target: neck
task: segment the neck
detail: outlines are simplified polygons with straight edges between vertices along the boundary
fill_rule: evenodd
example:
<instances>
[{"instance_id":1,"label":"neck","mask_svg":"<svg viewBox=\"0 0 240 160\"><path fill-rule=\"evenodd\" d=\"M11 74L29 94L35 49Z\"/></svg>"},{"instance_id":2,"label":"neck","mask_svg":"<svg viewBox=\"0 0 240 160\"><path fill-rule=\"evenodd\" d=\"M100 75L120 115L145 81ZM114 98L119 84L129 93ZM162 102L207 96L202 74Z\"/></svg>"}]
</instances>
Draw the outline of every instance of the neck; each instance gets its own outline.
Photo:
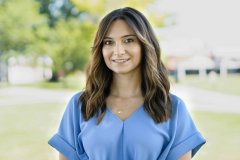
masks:
<instances>
[{"instance_id":1,"label":"neck","mask_svg":"<svg viewBox=\"0 0 240 160\"><path fill-rule=\"evenodd\" d=\"M140 74L132 75L114 74L113 76L113 80L112 82L110 95L113 96L123 98L128 98L142 96L141 87L141 78Z\"/></svg>"}]
</instances>

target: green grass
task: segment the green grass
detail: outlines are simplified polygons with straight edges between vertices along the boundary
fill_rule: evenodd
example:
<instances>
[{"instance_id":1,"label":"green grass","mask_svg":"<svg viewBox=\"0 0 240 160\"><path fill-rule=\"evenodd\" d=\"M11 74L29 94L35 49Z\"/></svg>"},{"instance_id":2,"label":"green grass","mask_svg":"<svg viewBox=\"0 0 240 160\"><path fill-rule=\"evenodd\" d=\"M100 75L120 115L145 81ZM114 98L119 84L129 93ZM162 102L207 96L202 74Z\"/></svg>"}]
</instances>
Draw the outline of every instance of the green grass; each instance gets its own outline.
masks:
<instances>
[{"instance_id":1,"label":"green grass","mask_svg":"<svg viewBox=\"0 0 240 160\"><path fill-rule=\"evenodd\" d=\"M199 76L186 76L186 78L179 81L179 84L191 86L205 89L234 95L240 95L240 75L229 75L225 77L221 77L218 75L214 75L216 76L210 76L203 78L199 78ZM85 82L85 78L83 73L75 73L70 75L69 75L58 82L42 82L30 84L19 85L17 86L32 87L42 88L58 90L59 89L80 90L84 88ZM10 86L7 84L2 84L2 86L0 82L0 87L5 87ZM170 81L174 84L173 76L172 78L170 75Z\"/></svg>"},{"instance_id":2,"label":"green grass","mask_svg":"<svg viewBox=\"0 0 240 160\"><path fill-rule=\"evenodd\" d=\"M222 92L228 94L236 95L240 95L240 75L229 75L225 77L221 77L218 75L214 75L216 76L209 76L205 78L200 78L197 76L185 76L187 77L179 82L179 83L184 85L188 85L205 89L215 91Z\"/></svg>"},{"instance_id":3,"label":"green grass","mask_svg":"<svg viewBox=\"0 0 240 160\"><path fill-rule=\"evenodd\" d=\"M48 104L21 105L5 107L1 107L0 118L1 116L0 125L0 159L9 160L15 160L19 159L30 160L48 160L57 159L57 152L46 143L56 130L63 111L65 107L65 104L53 103ZM240 160L239 148L240 140L239 136L240 130L240 118L239 114L214 113L204 112L195 112L191 112L192 116L198 128L206 139L207 141L206 145L198 152L194 160Z\"/></svg>"},{"instance_id":4,"label":"green grass","mask_svg":"<svg viewBox=\"0 0 240 160\"><path fill-rule=\"evenodd\" d=\"M30 160L45 160L56 159L56 153L48 146L47 142L50 137L56 129L62 110L65 107L61 104L56 104L47 104L25 105L19 105L15 106L1 107L0 118L1 116L0 125L0 159L9 160L15 160L19 159Z\"/></svg>"},{"instance_id":5,"label":"green grass","mask_svg":"<svg viewBox=\"0 0 240 160\"><path fill-rule=\"evenodd\" d=\"M75 73L68 75L68 76L61 79L57 82L52 82L44 81L35 83L27 84L23 84L13 85L15 86L30 87L41 88L57 90L80 90L84 88L85 84L85 75L82 73ZM10 85L4 84L3 86L12 86Z\"/></svg>"},{"instance_id":6,"label":"green grass","mask_svg":"<svg viewBox=\"0 0 240 160\"><path fill-rule=\"evenodd\" d=\"M240 140L239 136L240 130L240 115L238 114L215 113L205 112L193 112L192 114L193 118L195 121L198 128L206 139L207 143L202 147L194 160L239 160L240 158L239 150Z\"/></svg>"}]
</instances>

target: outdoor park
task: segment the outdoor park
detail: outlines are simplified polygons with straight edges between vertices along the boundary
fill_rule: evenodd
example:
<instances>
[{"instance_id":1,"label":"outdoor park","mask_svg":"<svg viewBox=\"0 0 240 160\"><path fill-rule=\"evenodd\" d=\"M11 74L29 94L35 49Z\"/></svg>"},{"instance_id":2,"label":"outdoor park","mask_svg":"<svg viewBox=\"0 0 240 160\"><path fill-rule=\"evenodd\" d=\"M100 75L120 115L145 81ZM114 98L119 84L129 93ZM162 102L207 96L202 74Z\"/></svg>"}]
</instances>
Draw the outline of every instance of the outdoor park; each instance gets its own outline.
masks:
<instances>
[{"instance_id":1,"label":"outdoor park","mask_svg":"<svg viewBox=\"0 0 240 160\"><path fill-rule=\"evenodd\" d=\"M189 44L192 39L186 43L186 39L180 41L181 45L191 45L183 49L174 43L169 41L169 37L165 37L167 32L173 32L168 29L177 25L175 14L163 10L160 17L156 16L158 11L149 13L146 6L151 6L153 10L157 3L153 0L145 0L141 3L120 1L116 2L99 0L93 4L89 2L74 0L67 1L63 0L20 0L16 1L10 0L0 0L0 118L0 159L9 160L21 159L28 160L58 159L58 153L46 143L57 129L62 115L67 103L72 95L84 88L85 80L84 70L88 60L93 36L99 16L112 9L112 6L118 7L128 5L144 10L150 18L156 28L161 28L155 32L159 33L160 45L163 41L163 55L164 61L169 70L169 77L171 81L171 91L183 99L197 126L203 135L207 142L193 160L236 160L240 159L239 149L240 141L239 135L240 131L240 51L234 48L221 50L220 49L212 50L209 46L201 48L204 44L196 44L199 40ZM173 42L179 42L179 38ZM171 46L176 48L172 50Z\"/></svg>"}]
</instances>

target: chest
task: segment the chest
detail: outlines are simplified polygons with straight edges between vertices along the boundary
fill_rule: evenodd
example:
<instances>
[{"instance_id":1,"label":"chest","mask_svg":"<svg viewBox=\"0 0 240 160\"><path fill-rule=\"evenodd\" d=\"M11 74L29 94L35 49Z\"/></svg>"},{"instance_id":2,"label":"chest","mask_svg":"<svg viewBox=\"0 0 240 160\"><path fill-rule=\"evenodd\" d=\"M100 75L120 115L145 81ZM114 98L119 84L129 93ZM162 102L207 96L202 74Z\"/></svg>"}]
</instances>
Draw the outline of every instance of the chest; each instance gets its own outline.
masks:
<instances>
[{"instance_id":1,"label":"chest","mask_svg":"<svg viewBox=\"0 0 240 160\"><path fill-rule=\"evenodd\" d=\"M143 99L142 97L138 97L128 98L127 99L110 97L110 98L107 99L106 102L108 109L110 109L112 113L116 115L117 117L123 121L127 119L143 104Z\"/></svg>"},{"instance_id":2,"label":"chest","mask_svg":"<svg viewBox=\"0 0 240 160\"><path fill-rule=\"evenodd\" d=\"M135 160L140 159L147 160L152 159L156 159L163 151L166 146L169 142L170 138L169 131L169 123L163 123L159 125L154 123L151 117L144 111L144 107L140 106L130 117L123 121L108 109L104 117L99 125L96 125L96 119L92 119L86 122L82 123L81 130L81 137L79 137L82 141L85 150L88 156L93 159L97 159L101 156L101 159L114 159L119 156L124 156L119 159L133 159ZM98 157L94 156L98 154Z\"/></svg>"}]
</instances>

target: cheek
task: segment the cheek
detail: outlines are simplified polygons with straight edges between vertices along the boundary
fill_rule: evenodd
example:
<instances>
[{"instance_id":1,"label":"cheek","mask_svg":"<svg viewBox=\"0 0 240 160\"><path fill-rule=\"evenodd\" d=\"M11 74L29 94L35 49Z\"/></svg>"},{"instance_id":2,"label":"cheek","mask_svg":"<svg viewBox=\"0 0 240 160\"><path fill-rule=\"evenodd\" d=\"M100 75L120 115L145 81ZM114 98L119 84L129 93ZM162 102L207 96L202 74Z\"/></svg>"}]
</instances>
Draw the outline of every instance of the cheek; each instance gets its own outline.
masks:
<instances>
[{"instance_id":1,"label":"cheek","mask_svg":"<svg viewBox=\"0 0 240 160\"><path fill-rule=\"evenodd\" d=\"M142 56L141 47L136 47L134 51L136 59L139 61L143 60L142 59Z\"/></svg>"},{"instance_id":2,"label":"cheek","mask_svg":"<svg viewBox=\"0 0 240 160\"><path fill-rule=\"evenodd\" d=\"M103 49L102 52L102 53L104 60L105 64L108 64L109 62L109 60L110 56L108 51L107 53L107 51Z\"/></svg>"}]
</instances>

